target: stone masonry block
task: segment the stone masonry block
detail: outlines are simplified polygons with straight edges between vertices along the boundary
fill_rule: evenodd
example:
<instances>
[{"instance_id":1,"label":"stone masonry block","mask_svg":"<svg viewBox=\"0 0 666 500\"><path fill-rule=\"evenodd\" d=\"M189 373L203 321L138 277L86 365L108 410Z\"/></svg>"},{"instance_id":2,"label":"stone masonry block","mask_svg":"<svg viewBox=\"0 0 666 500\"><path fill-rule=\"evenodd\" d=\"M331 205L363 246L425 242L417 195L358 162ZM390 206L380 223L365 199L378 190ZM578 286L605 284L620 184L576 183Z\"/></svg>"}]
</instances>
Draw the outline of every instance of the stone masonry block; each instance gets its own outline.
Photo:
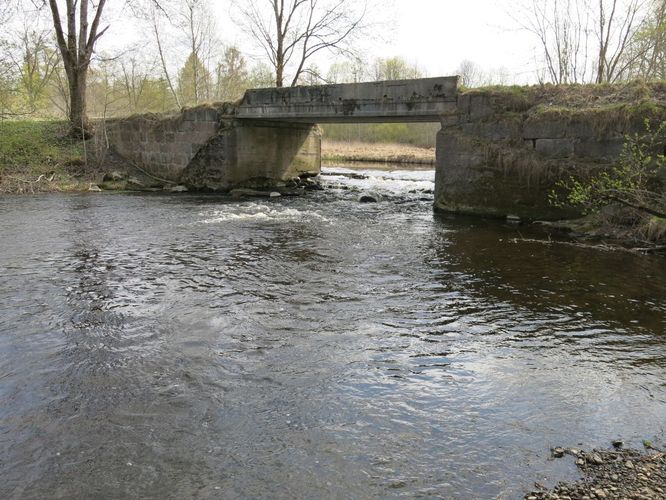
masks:
<instances>
[{"instance_id":1,"label":"stone masonry block","mask_svg":"<svg viewBox=\"0 0 666 500\"><path fill-rule=\"evenodd\" d=\"M622 151L624 144L624 140L621 138L612 138L610 139L602 139L598 140L592 139L586 139L578 141L575 145L575 156L582 158L594 158L606 160L613 160L617 158Z\"/></svg>"},{"instance_id":2,"label":"stone masonry block","mask_svg":"<svg viewBox=\"0 0 666 500\"><path fill-rule=\"evenodd\" d=\"M469 109L469 116L471 120L477 120L485 118L494 114L495 111L493 107L491 102L490 97L483 95L472 95L471 97Z\"/></svg>"},{"instance_id":3,"label":"stone masonry block","mask_svg":"<svg viewBox=\"0 0 666 500\"><path fill-rule=\"evenodd\" d=\"M536 139L536 148L537 152L550 158L564 158L571 157L574 153L574 141L571 139Z\"/></svg>"},{"instance_id":4,"label":"stone masonry block","mask_svg":"<svg viewBox=\"0 0 666 500\"><path fill-rule=\"evenodd\" d=\"M523 138L528 139L560 139L566 137L568 121L566 118L554 118L546 116L539 116L535 117L532 117L526 120L523 126Z\"/></svg>"}]
</instances>

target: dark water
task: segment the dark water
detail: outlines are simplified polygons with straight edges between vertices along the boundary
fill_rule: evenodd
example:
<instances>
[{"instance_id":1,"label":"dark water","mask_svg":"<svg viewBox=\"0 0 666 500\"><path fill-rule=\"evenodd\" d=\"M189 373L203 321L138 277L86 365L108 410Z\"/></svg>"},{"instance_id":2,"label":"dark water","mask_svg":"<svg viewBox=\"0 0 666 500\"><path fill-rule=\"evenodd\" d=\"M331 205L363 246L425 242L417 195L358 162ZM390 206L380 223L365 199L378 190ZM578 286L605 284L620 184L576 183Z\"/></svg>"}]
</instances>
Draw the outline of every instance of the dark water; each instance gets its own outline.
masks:
<instances>
[{"instance_id":1,"label":"dark water","mask_svg":"<svg viewBox=\"0 0 666 500\"><path fill-rule=\"evenodd\" d=\"M576 477L570 460L548 461L550 446L606 446L617 437L638 446L643 438L664 444L666 415L666 260L521 241L527 230L492 222L435 216L431 209L432 172L381 174L366 181L327 176L331 190L302 198L234 202L210 196L66 195L0 198L0 498L256 498L387 497L516 498L538 481ZM379 204L357 204L358 189L373 189L385 197Z\"/></svg>"}]
</instances>

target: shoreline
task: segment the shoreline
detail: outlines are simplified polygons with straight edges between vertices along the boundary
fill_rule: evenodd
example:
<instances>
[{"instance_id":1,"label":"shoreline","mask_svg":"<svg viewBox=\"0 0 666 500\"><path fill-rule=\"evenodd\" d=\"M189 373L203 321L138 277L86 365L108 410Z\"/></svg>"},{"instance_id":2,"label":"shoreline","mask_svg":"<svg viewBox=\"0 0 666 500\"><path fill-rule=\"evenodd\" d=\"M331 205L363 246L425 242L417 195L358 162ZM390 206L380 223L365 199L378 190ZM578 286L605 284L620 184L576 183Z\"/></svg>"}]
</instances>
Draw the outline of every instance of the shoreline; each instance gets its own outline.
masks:
<instances>
[{"instance_id":1,"label":"shoreline","mask_svg":"<svg viewBox=\"0 0 666 500\"><path fill-rule=\"evenodd\" d=\"M404 144L379 143L347 142L332 141L324 139L322 143L322 162L329 162L378 163L376 164L387 163L409 165L426 165L434 167L436 163L435 148L422 148Z\"/></svg>"},{"instance_id":2,"label":"shoreline","mask_svg":"<svg viewBox=\"0 0 666 500\"><path fill-rule=\"evenodd\" d=\"M576 481L561 481L554 487L549 489L536 482L534 490L524 495L524 500L534 500L611 499L639 498L649 500L666 498L666 453L652 447L651 443L645 442L646 452L633 449L624 449L622 441L613 442L614 449L584 451L576 448L552 448L551 453L551 460L575 460L576 467L584 476Z\"/></svg>"}]
</instances>

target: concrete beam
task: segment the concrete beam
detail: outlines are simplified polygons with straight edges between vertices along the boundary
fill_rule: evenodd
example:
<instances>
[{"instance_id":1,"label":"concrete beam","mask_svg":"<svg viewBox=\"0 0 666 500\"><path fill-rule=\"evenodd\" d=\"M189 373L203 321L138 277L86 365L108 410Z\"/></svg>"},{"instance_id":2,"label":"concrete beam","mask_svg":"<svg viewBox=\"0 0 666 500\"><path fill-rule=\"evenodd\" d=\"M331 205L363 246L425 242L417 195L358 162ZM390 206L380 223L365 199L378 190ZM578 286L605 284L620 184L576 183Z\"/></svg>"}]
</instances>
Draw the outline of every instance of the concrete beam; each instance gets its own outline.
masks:
<instances>
[{"instance_id":1,"label":"concrete beam","mask_svg":"<svg viewBox=\"0 0 666 500\"><path fill-rule=\"evenodd\" d=\"M383 122L419 122L438 121L441 115L456 111L458 77L423 78L422 79L345 84L259 89L247 91L236 114L238 118L310 123L360 123Z\"/></svg>"}]
</instances>

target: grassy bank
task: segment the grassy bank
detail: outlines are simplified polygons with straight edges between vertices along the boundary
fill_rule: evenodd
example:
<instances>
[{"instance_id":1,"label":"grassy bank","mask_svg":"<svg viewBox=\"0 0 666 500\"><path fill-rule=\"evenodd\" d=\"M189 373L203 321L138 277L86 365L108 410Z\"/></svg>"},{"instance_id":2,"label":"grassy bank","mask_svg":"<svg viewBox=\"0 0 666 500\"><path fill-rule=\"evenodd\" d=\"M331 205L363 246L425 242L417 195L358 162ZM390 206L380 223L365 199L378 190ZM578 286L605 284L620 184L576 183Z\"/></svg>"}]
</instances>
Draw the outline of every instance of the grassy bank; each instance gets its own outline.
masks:
<instances>
[{"instance_id":1,"label":"grassy bank","mask_svg":"<svg viewBox=\"0 0 666 500\"><path fill-rule=\"evenodd\" d=\"M67 137L68 128L66 122L46 121L1 121L0 126L0 193L31 193L57 191L78 191L87 190L94 176L90 168L86 167L84 143Z\"/></svg>"},{"instance_id":2,"label":"grassy bank","mask_svg":"<svg viewBox=\"0 0 666 500\"><path fill-rule=\"evenodd\" d=\"M402 144L392 143L388 144L356 142L346 142L332 141L327 139L322 142L322 160L327 161L389 163L397 163L427 165L435 165L435 148L425 148Z\"/></svg>"}]
</instances>

